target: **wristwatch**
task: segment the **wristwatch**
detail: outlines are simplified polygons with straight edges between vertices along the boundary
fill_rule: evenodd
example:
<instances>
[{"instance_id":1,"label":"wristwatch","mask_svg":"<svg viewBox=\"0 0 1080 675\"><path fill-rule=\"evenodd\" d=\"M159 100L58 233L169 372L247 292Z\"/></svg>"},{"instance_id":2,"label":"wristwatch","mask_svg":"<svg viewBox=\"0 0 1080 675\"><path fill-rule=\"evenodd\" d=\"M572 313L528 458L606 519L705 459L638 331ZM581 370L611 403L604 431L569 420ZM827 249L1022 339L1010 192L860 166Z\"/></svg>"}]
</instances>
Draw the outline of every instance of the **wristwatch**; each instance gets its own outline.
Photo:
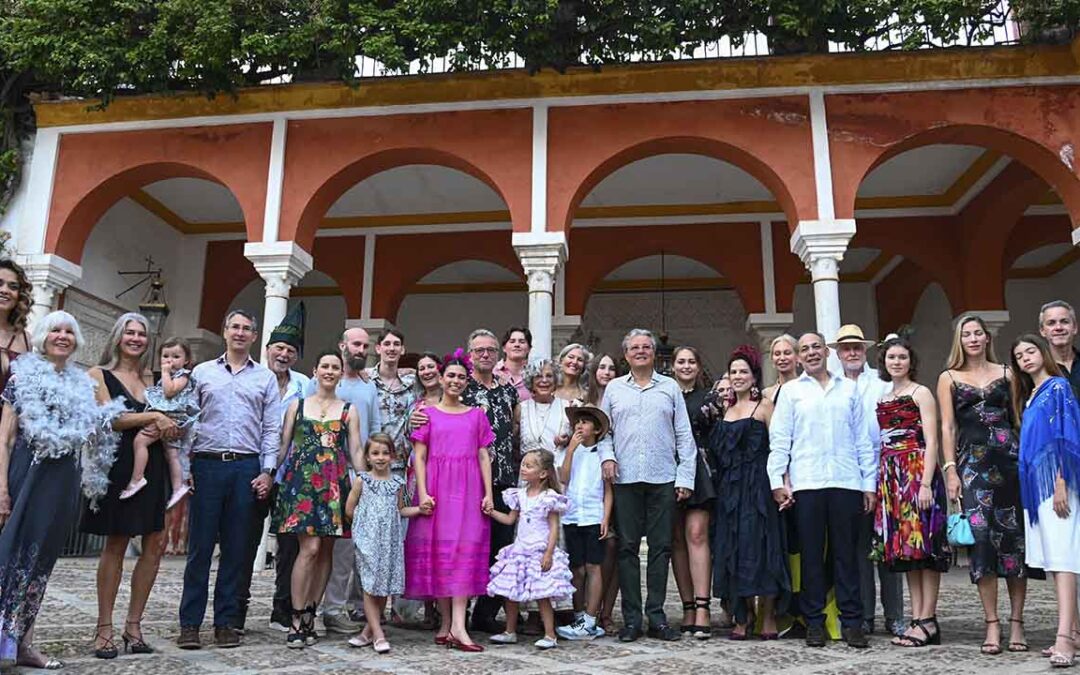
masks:
<instances>
[{"instance_id":1,"label":"wristwatch","mask_svg":"<svg viewBox=\"0 0 1080 675\"><path fill-rule=\"evenodd\" d=\"M263 468L259 474L264 475L272 477L274 474L274 470L266 468Z\"/></svg>"}]
</instances>

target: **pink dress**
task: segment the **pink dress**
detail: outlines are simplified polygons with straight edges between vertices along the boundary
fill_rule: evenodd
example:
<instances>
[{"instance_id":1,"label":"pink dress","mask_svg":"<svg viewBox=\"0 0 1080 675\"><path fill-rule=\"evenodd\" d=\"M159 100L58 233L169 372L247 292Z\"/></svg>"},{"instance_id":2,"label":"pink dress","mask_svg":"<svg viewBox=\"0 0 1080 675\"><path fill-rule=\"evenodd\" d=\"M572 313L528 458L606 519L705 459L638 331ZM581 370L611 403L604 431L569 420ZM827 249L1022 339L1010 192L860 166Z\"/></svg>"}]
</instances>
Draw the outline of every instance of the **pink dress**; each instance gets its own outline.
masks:
<instances>
[{"instance_id":1,"label":"pink dress","mask_svg":"<svg viewBox=\"0 0 1080 675\"><path fill-rule=\"evenodd\" d=\"M528 497L526 489L511 488L503 492L504 501L510 509L519 511L515 541L498 552L495 563L491 568L491 580L487 587L488 595L505 597L509 600L519 602L570 597L575 591L566 553L557 546L554 550L552 566L546 571L541 570L541 561L546 550L550 530L547 518L550 512L564 513L568 505L568 498L549 489L533 497Z\"/></svg>"},{"instance_id":2,"label":"pink dress","mask_svg":"<svg viewBox=\"0 0 1080 675\"><path fill-rule=\"evenodd\" d=\"M405 542L406 579L404 596L415 599L429 599L486 594L490 543L490 519L481 511L485 491L478 456L479 447L489 447L495 440L484 410L477 408L455 414L445 412L433 406L426 409L430 421L412 433L411 440L427 444L426 472L428 493L436 502L433 515L413 518L409 525Z\"/></svg>"}]
</instances>

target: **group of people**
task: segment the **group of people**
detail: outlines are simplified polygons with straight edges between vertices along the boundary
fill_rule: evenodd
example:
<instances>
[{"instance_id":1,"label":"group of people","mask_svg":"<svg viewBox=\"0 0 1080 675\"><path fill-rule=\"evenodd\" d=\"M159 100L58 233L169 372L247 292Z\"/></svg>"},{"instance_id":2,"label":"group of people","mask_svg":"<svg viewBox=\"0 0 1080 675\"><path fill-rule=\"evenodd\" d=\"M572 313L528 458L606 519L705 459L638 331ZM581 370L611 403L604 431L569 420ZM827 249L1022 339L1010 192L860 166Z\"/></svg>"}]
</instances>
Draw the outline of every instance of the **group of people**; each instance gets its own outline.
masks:
<instances>
[{"instance_id":1,"label":"group of people","mask_svg":"<svg viewBox=\"0 0 1080 675\"><path fill-rule=\"evenodd\" d=\"M439 644L470 653L486 649L472 635L485 632L495 647L532 633L540 650L566 640L711 638L714 624L726 625L733 640L801 634L811 647L839 637L861 649L875 628L875 566L891 643L905 648L941 643L936 604L941 573L949 569L956 545L969 545L970 574L983 604L987 628L982 652L1028 651L1022 615L1027 578L1053 574L1059 612L1056 641L1042 651L1056 667L1073 665L1078 630L1076 574L1080 573L1080 415L1076 312L1061 300L1042 307L1038 334L1024 334L1011 345L1008 365L996 361L991 332L976 314L959 318L947 367L933 389L918 383L919 358L907 337L894 335L876 345L850 324L829 339L815 332L776 338L768 351L778 378L766 388L759 353L747 344L733 350L716 385L706 383L703 359L692 346L675 349L670 377L656 372L657 340L644 328L626 334L619 357L570 343L553 359L530 359L532 335L514 326L501 337L479 328L453 354L421 354L414 369L401 368L406 337L391 327L376 338L377 364L367 367L370 336L361 328L346 329L336 348L318 354L310 378L293 370L305 347L302 304L268 335L265 367L249 355L259 333L254 315L233 309L223 322L224 354L198 365L184 340L166 340L153 363L147 319L131 312L117 319L98 366L85 372L68 362L83 341L76 318L60 310L43 317L27 332L30 284L18 264L0 260L0 265L0 530L0 663L52 669L63 665L33 648L33 627L47 582L71 526L106 537L97 573L98 615L93 654L106 660L118 656L113 614L129 541L142 537L121 639L124 651L152 654L140 624L163 555L165 512L187 501L189 536L177 645L200 649L215 548L220 551L212 611L213 641L220 649L239 645L247 620L252 570L268 526L276 543L272 627L283 631L288 648L314 645L319 612L325 632L348 633L351 647L391 650L385 625L423 621ZM669 569L673 571L684 611L678 628L664 614ZM1007 640L997 610L998 577L1005 577L1012 607ZM901 577L908 579L912 616L905 620ZM648 541L644 603L639 547ZM615 626L611 611L622 593L622 626Z\"/></svg>"}]
</instances>

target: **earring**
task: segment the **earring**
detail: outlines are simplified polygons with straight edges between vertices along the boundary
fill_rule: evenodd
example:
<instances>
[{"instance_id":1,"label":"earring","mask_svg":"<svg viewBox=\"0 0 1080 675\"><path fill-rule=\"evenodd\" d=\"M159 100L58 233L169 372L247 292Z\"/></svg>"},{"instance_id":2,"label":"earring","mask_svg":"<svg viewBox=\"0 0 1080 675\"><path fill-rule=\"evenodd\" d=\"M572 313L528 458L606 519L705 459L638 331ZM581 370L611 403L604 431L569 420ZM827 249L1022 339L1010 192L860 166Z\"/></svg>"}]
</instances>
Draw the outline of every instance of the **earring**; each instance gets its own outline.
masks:
<instances>
[{"instance_id":1,"label":"earring","mask_svg":"<svg viewBox=\"0 0 1080 675\"><path fill-rule=\"evenodd\" d=\"M757 385L752 385L750 392L751 400L758 400L761 396L761 392Z\"/></svg>"}]
</instances>

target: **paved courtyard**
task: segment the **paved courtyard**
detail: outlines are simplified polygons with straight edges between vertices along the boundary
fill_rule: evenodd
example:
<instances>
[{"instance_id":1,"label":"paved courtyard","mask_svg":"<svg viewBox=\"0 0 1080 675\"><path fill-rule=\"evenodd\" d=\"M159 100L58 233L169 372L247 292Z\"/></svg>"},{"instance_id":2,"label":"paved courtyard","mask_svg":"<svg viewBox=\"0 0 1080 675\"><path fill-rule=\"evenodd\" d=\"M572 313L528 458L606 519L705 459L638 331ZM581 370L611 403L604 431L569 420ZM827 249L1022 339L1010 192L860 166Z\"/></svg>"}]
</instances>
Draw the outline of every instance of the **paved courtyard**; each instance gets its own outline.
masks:
<instances>
[{"instance_id":1,"label":"paved courtyard","mask_svg":"<svg viewBox=\"0 0 1080 675\"><path fill-rule=\"evenodd\" d=\"M388 629L393 651L386 656L349 648L343 636L324 637L316 647L293 652L284 646L284 635L267 629L273 571L256 575L253 591L255 602L242 647L231 650L206 649L183 653L173 645L178 632L176 616L181 591L183 559L167 557L153 593L144 626L147 641L159 650L154 656L121 656L115 661L98 661L89 654L95 621L94 559L61 559L53 576L38 624L38 645L48 653L66 660L68 673L136 673L140 675L196 673L368 673L383 672L431 674L452 673L628 673L653 674L702 672L724 674L755 673L846 673L867 675L905 672L929 675L936 673L1021 673L1050 671L1047 660L1039 657L1037 650L1050 642L1054 634L1055 609L1050 582L1033 582L1026 614L1031 653L981 656L982 616L974 588L969 584L965 569L952 572L945 579L939 613L945 645L923 649L902 649L889 646L881 635L871 637L871 649L858 651L837 643L819 651L805 648L800 640L734 642L720 637L704 642L688 639L674 644L645 639L629 645L610 637L589 643L560 642L560 648L541 654L528 643L492 649L477 655L449 651L432 645L430 632ZM134 562L129 560L116 616L121 623L126 609L128 575ZM679 617L673 582L668 602L669 616ZM1001 617L1008 617L1003 587ZM204 631L204 643L213 636Z\"/></svg>"}]
</instances>

